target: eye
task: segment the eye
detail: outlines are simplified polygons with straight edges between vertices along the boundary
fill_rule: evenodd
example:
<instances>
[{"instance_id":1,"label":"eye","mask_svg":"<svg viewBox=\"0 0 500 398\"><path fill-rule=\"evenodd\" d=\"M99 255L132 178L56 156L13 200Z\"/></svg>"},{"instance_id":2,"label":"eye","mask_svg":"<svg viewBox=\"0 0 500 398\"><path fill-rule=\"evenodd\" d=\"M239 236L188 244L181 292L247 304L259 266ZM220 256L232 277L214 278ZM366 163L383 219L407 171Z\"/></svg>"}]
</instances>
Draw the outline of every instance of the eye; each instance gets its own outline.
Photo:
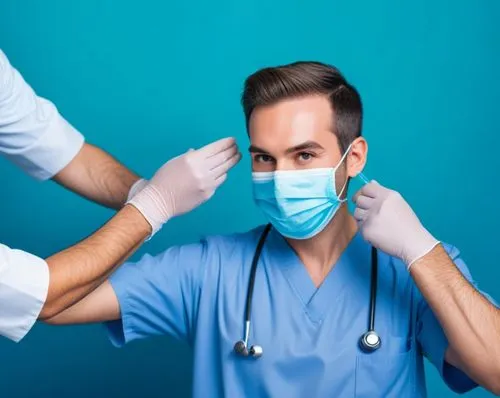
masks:
<instances>
[{"instance_id":1,"label":"eye","mask_svg":"<svg viewBox=\"0 0 500 398\"><path fill-rule=\"evenodd\" d=\"M264 154L258 154L254 156L254 158L255 162L262 163L268 163L273 161L274 160L270 155Z\"/></svg>"},{"instance_id":2,"label":"eye","mask_svg":"<svg viewBox=\"0 0 500 398\"><path fill-rule=\"evenodd\" d=\"M311 160L311 159L315 157L316 156L312 153L308 152L301 152L299 153L298 154L298 160L302 162L306 162Z\"/></svg>"}]
</instances>

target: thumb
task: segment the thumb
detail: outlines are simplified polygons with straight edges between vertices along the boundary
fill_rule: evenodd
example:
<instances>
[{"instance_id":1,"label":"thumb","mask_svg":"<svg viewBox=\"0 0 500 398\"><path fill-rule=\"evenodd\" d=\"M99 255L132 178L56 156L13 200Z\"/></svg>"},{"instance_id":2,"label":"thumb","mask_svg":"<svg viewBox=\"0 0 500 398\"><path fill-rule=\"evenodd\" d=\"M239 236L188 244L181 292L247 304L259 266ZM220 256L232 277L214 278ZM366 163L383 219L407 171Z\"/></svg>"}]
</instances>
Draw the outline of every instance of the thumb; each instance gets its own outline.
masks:
<instances>
[{"instance_id":1,"label":"thumb","mask_svg":"<svg viewBox=\"0 0 500 398\"><path fill-rule=\"evenodd\" d=\"M364 195L370 197L376 197L377 192L379 191L382 186L375 180L371 180L371 181L367 183L357 191L355 195L353 196L352 201L356 204L358 199L360 195Z\"/></svg>"},{"instance_id":2,"label":"thumb","mask_svg":"<svg viewBox=\"0 0 500 398\"><path fill-rule=\"evenodd\" d=\"M195 151L195 150L191 148L185 152L178 155L170 159L169 162L175 161L180 158L182 158L191 153Z\"/></svg>"}]
</instances>

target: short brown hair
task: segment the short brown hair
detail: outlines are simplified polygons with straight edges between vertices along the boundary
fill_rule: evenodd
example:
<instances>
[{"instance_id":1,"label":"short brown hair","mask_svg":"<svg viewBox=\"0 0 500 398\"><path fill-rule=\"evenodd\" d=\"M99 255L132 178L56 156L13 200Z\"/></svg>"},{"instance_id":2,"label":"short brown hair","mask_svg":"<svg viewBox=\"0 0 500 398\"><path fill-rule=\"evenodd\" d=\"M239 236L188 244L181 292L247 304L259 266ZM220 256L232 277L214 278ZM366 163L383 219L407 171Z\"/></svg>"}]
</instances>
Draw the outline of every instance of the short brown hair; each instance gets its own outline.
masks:
<instances>
[{"instance_id":1,"label":"short brown hair","mask_svg":"<svg viewBox=\"0 0 500 398\"><path fill-rule=\"evenodd\" d=\"M272 105L282 100L317 94L328 96L335 116L333 127L343 153L353 140L361 135L362 121L362 104L360 96L356 89L346 81L338 69L333 66L317 62L308 62L302 61L280 66L264 68L251 75L246 79L242 96L242 102L246 120L247 130L251 115L255 108L261 106Z\"/></svg>"}]
</instances>

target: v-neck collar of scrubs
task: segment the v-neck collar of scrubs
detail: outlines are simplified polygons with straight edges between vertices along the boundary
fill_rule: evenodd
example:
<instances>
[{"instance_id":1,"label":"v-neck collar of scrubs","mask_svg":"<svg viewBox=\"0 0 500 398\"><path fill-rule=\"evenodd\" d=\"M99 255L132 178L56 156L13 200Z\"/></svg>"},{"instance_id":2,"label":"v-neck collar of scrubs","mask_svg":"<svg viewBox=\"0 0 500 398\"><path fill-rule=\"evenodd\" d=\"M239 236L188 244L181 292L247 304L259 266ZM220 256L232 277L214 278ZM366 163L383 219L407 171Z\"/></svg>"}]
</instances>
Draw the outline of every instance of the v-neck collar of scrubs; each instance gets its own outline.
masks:
<instances>
[{"instance_id":1,"label":"v-neck collar of scrubs","mask_svg":"<svg viewBox=\"0 0 500 398\"><path fill-rule=\"evenodd\" d=\"M271 262L271 266L279 268L288 282L292 290L302 304L304 309L311 321L321 323L326 313L345 292L346 288L359 270L354 264L361 262L365 263L369 259L357 251L365 243L359 232L356 233L340 256L336 263L328 273L320 286L316 287L305 266L293 249L288 243L285 238L272 228L268 238L270 242L268 248ZM360 251L364 253L365 249Z\"/></svg>"}]
</instances>

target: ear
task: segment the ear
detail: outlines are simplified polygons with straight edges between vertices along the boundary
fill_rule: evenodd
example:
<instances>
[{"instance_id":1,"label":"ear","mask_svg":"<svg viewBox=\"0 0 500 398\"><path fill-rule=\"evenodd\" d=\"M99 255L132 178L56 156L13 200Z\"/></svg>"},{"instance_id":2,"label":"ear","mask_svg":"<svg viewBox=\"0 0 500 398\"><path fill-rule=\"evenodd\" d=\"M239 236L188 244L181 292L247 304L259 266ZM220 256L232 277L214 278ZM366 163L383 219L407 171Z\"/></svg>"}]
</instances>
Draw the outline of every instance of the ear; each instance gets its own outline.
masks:
<instances>
[{"instance_id":1,"label":"ear","mask_svg":"<svg viewBox=\"0 0 500 398\"><path fill-rule=\"evenodd\" d=\"M358 175L364 169L367 159L368 149L368 145L366 140L362 137L359 137L355 140L354 140L351 146L350 152L347 157L347 173L350 178L354 177Z\"/></svg>"}]
</instances>

